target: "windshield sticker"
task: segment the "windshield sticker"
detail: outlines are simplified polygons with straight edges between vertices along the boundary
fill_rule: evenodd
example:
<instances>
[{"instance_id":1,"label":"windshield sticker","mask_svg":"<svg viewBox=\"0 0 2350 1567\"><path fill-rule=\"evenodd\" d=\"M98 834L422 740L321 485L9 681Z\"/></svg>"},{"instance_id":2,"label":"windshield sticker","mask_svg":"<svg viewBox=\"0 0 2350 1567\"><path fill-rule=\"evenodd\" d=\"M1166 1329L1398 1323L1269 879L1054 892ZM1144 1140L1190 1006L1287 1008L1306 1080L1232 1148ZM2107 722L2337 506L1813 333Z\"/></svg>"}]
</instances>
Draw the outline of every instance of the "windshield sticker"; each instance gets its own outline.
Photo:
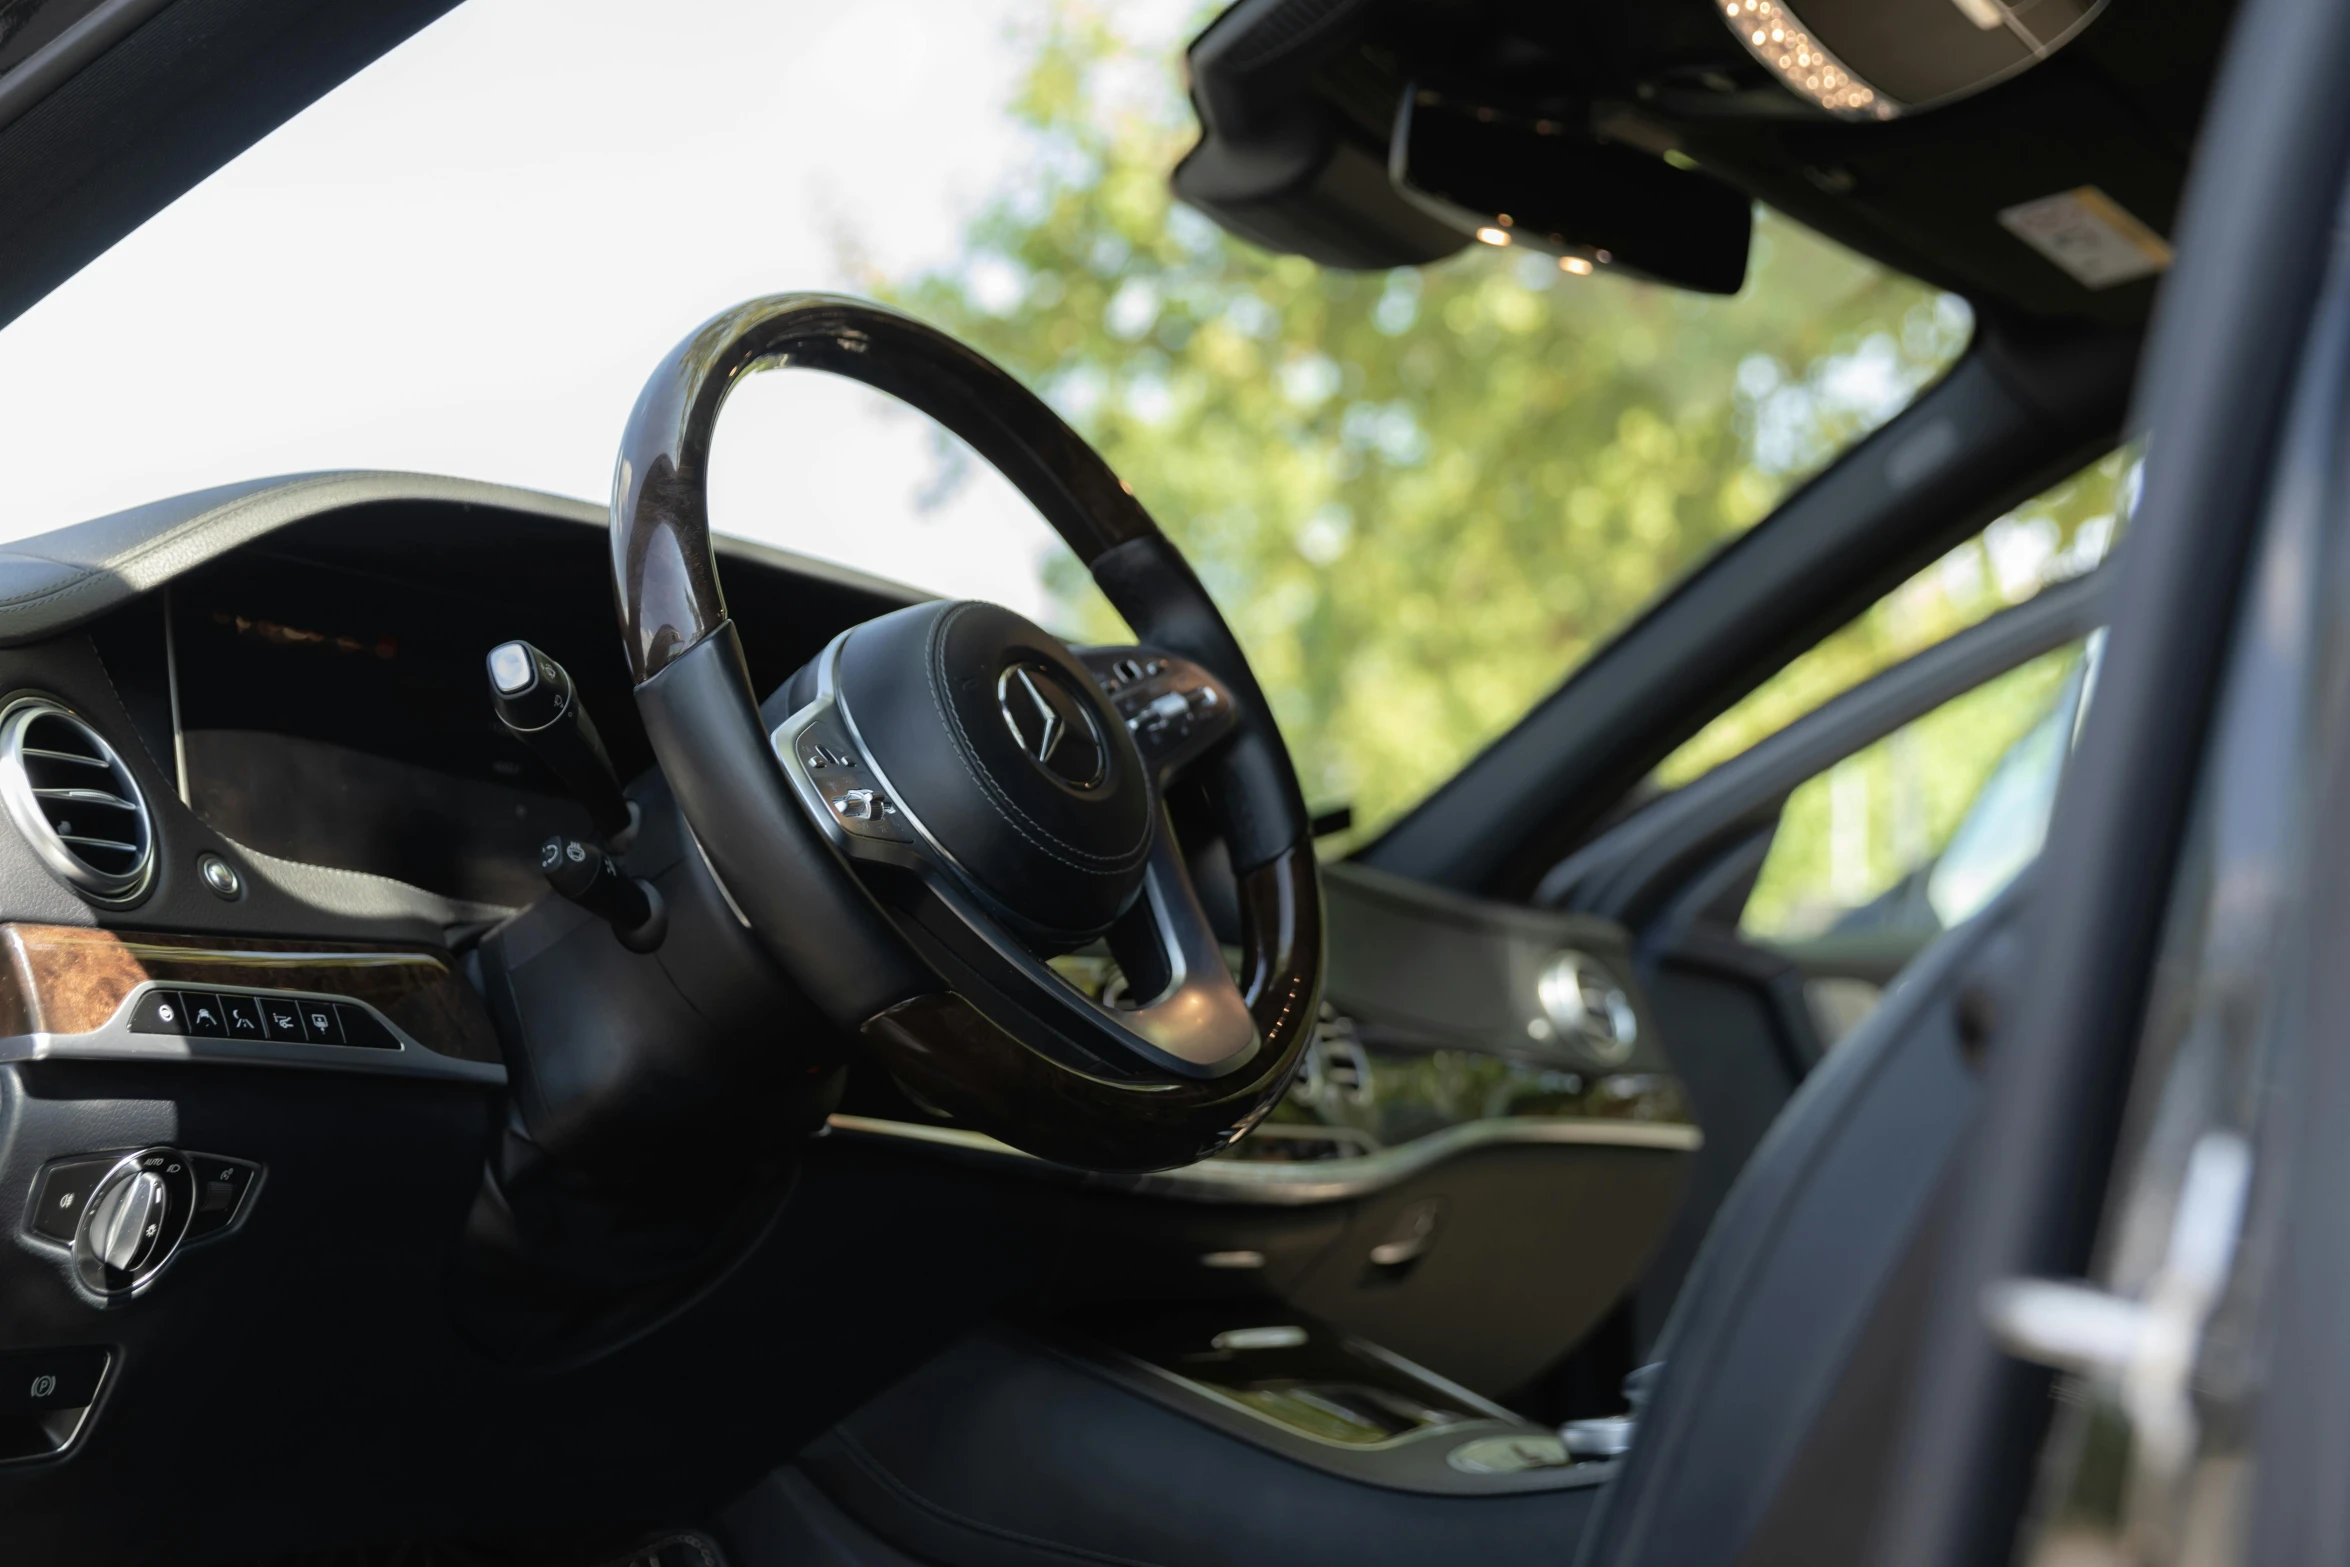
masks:
<instances>
[{"instance_id":1,"label":"windshield sticker","mask_svg":"<svg viewBox=\"0 0 2350 1567\"><path fill-rule=\"evenodd\" d=\"M2083 186L2004 209L1999 214L1999 223L2090 290L2104 289L2158 273L2171 264L2171 247L2150 228L2096 186Z\"/></svg>"}]
</instances>

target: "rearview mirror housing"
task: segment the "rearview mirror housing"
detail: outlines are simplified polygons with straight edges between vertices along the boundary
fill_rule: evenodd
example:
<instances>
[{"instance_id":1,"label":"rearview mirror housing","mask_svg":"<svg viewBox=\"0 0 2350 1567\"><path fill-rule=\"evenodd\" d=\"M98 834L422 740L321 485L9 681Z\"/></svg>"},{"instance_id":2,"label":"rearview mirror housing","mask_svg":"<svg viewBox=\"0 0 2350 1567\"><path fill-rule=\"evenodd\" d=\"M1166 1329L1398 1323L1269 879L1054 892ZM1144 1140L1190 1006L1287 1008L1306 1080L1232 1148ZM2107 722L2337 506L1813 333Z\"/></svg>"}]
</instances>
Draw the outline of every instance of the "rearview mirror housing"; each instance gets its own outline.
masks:
<instances>
[{"instance_id":1,"label":"rearview mirror housing","mask_svg":"<svg viewBox=\"0 0 2350 1567\"><path fill-rule=\"evenodd\" d=\"M1752 210L1747 196L1726 182L1622 144L1600 141L1553 120L1526 120L1447 102L1441 95L1413 86L1401 95L1390 147L1389 176L1397 192L1411 204L1468 237L1557 255L1567 271L1616 270L1699 293L1736 294L1743 284L1751 238Z\"/></svg>"}]
</instances>

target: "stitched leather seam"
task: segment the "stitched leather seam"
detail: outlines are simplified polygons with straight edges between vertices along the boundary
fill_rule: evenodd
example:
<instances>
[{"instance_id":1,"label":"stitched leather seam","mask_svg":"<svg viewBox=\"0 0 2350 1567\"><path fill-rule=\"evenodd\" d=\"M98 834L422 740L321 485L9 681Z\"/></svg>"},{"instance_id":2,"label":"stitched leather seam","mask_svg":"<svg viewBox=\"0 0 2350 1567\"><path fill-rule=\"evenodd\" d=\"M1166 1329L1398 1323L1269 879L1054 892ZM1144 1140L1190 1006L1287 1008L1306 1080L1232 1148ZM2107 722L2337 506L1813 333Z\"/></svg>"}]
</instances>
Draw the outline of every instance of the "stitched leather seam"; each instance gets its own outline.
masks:
<instances>
[{"instance_id":1,"label":"stitched leather seam","mask_svg":"<svg viewBox=\"0 0 2350 1567\"><path fill-rule=\"evenodd\" d=\"M943 645L948 628L967 608L967 604L949 611L930 633L930 656L925 662L926 682L936 710L947 724L956 743L957 756L968 774L977 782L998 813L1030 846L1072 869L1089 876L1114 876L1132 869L1146 858L1150 842L1148 824L1134 848L1114 856L1093 854L1066 843L1027 816L977 763L976 749L951 705L945 701L940 684L943 667Z\"/></svg>"}]
</instances>

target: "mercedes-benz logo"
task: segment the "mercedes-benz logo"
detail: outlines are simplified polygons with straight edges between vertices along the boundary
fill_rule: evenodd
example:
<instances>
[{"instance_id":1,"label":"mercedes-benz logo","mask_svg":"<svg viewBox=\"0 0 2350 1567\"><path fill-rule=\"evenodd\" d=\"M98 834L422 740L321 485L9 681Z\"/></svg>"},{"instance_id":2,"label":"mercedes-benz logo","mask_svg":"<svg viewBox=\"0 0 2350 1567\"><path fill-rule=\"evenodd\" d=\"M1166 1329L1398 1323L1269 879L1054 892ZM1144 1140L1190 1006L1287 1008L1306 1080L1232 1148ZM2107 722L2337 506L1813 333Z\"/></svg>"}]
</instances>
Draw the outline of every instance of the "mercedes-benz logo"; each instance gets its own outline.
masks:
<instances>
[{"instance_id":1,"label":"mercedes-benz logo","mask_svg":"<svg viewBox=\"0 0 2350 1567\"><path fill-rule=\"evenodd\" d=\"M998 679L999 708L1014 739L1026 757L1058 782L1075 789L1091 789L1101 782L1106 770L1106 754L1091 712L1056 669L1042 662L1025 662L1008 666Z\"/></svg>"}]
</instances>

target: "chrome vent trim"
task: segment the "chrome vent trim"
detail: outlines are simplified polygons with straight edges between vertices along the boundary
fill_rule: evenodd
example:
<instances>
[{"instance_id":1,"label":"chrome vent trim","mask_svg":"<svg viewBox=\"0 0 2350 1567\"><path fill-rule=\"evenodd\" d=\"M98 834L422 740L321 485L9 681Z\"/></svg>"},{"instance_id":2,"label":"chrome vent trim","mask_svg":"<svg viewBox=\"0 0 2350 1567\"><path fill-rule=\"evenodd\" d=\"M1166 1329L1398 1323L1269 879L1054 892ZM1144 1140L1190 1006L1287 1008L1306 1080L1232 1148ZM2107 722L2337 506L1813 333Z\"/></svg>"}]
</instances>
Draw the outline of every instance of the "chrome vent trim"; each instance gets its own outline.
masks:
<instances>
[{"instance_id":1,"label":"chrome vent trim","mask_svg":"<svg viewBox=\"0 0 2350 1567\"><path fill-rule=\"evenodd\" d=\"M0 803L49 871L89 900L118 904L134 901L145 893L154 877L155 853L152 813L128 766L91 724L53 697L21 694L0 707Z\"/></svg>"}]
</instances>

